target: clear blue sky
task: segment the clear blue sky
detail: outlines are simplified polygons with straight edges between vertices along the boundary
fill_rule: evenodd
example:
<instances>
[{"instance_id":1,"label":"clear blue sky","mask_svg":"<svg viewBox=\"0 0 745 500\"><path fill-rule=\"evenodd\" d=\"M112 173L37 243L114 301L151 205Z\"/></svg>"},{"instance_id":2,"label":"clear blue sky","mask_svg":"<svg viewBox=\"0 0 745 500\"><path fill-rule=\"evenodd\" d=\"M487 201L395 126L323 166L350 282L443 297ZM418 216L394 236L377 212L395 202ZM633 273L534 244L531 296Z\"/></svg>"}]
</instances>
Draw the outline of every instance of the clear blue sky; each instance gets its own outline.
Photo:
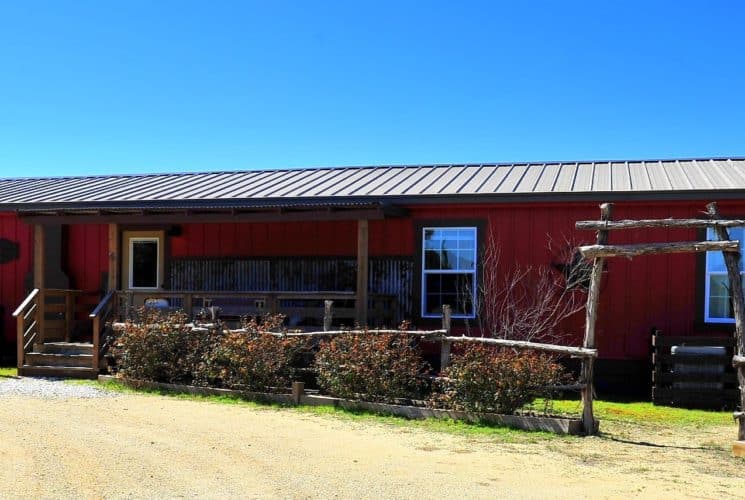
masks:
<instances>
[{"instance_id":1,"label":"clear blue sky","mask_svg":"<svg viewBox=\"0 0 745 500\"><path fill-rule=\"evenodd\" d=\"M745 1L444 2L206 1L0 1L0 176L211 170L343 165L720 156L745 155Z\"/></svg>"}]
</instances>

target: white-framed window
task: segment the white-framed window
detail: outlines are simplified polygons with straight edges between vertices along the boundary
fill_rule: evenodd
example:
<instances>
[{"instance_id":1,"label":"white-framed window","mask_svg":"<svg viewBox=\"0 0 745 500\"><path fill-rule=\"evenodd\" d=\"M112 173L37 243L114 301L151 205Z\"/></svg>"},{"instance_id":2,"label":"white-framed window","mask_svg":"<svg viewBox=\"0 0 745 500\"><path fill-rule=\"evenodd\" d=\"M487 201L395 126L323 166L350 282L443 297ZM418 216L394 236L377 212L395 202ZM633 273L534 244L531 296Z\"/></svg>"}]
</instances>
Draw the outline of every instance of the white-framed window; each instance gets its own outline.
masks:
<instances>
[{"instance_id":1,"label":"white-framed window","mask_svg":"<svg viewBox=\"0 0 745 500\"><path fill-rule=\"evenodd\" d=\"M730 296L728 275L722 252L718 251L706 252L705 291L704 320L708 323L734 323L734 318ZM742 247L742 242L745 241L745 228L737 227L728 229L731 240L738 240ZM740 260L740 276L742 280L745 275L745 259ZM707 234L707 240L717 240L714 230L709 228Z\"/></svg>"},{"instance_id":2,"label":"white-framed window","mask_svg":"<svg viewBox=\"0 0 745 500\"><path fill-rule=\"evenodd\" d=\"M159 281L161 274L161 258L160 237L131 237L128 239L129 247L128 284L130 289L152 289L159 288Z\"/></svg>"},{"instance_id":3,"label":"white-framed window","mask_svg":"<svg viewBox=\"0 0 745 500\"><path fill-rule=\"evenodd\" d=\"M441 317L443 303L451 306L454 318L475 318L475 312L477 281L476 277L477 261L477 229L473 227L424 227L422 235L422 272L421 297L422 317Z\"/></svg>"}]
</instances>

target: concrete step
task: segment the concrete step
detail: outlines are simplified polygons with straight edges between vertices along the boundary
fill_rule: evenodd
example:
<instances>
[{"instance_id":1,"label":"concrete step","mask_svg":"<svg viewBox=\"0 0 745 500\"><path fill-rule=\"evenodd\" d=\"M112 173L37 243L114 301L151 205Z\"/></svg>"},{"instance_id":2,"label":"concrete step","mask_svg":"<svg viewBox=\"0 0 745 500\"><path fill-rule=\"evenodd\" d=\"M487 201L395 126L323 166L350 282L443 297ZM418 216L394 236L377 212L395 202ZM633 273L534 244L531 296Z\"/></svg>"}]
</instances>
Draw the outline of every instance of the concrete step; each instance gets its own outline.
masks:
<instances>
[{"instance_id":1,"label":"concrete step","mask_svg":"<svg viewBox=\"0 0 745 500\"><path fill-rule=\"evenodd\" d=\"M82 354L92 355L93 349L93 345L90 343L66 342L48 342L41 344L34 344L32 352L48 354L62 354L77 355L75 354L84 355Z\"/></svg>"},{"instance_id":2,"label":"concrete step","mask_svg":"<svg viewBox=\"0 0 745 500\"><path fill-rule=\"evenodd\" d=\"M91 368L71 367L49 366L33 366L25 365L17 371L20 376L37 377L73 378L82 379L97 379L98 373Z\"/></svg>"},{"instance_id":3,"label":"concrete step","mask_svg":"<svg viewBox=\"0 0 745 500\"><path fill-rule=\"evenodd\" d=\"M92 354L65 354L49 353L31 352L26 354L25 359L27 365L32 366L48 366L71 367L75 367L92 368Z\"/></svg>"}]
</instances>

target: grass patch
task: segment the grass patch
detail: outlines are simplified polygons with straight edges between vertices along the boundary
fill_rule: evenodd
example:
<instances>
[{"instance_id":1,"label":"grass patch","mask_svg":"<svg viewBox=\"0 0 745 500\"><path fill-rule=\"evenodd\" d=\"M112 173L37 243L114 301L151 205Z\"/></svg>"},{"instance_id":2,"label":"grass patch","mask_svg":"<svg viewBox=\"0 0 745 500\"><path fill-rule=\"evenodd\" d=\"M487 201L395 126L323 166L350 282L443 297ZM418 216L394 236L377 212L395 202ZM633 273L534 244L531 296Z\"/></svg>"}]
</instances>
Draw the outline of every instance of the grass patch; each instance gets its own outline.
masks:
<instances>
[{"instance_id":1,"label":"grass patch","mask_svg":"<svg viewBox=\"0 0 745 500\"><path fill-rule=\"evenodd\" d=\"M732 425L732 412L696 410L654 405L650 402L612 402L599 400L594 403L595 416L602 421L608 421L639 424L659 424L668 425L702 427ZM581 411L581 403L576 400L554 400L553 405L553 410L559 414L579 415Z\"/></svg>"},{"instance_id":2,"label":"grass patch","mask_svg":"<svg viewBox=\"0 0 745 500\"><path fill-rule=\"evenodd\" d=\"M165 396L177 399L243 406L255 409L269 409L295 412L364 423L369 423L439 432L464 436L489 438L504 442L536 442L559 439L577 439L570 436L562 436L551 433L519 430L487 424L469 423L447 419L434 419L414 420L398 416L382 415L366 411L351 410L329 406L308 406L290 407L277 404L248 401L239 397L227 395L203 395L183 393L160 389L132 388L117 381L70 380L66 383L89 385L121 393ZM637 429L641 426L671 426L699 428L733 425L731 413L718 411L692 410L653 405L649 402L613 402L598 400L594 405L596 417L601 421L601 429L610 430L602 423L619 424L613 426L616 432L630 424ZM554 400L552 406L553 414L578 417L581 412L581 403L576 400ZM537 401L532 407L542 409L543 401Z\"/></svg>"},{"instance_id":3,"label":"grass patch","mask_svg":"<svg viewBox=\"0 0 745 500\"><path fill-rule=\"evenodd\" d=\"M15 367L0 367L0 377L11 378L17 377L17 368Z\"/></svg>"},{"instance_id":4,"label":"grass patch","mask_svg":"<svg viewBox=\"0 0 745 500\"><path fill-rule=\"evenodd\" d=\"M399 416L383 415L367 411L360 411L328 406L299 406L290 408L294 411L322 416L329 416L352 421L376 423L399 427L420 429L464 436L497 438L504 442L537 442L555 439L571 439L573 436L564 436L542 431L530 431L479 423L470 423L448 419L429 418L425 419L409 419Z\"/></svg>"},{"instance_id":5,"label":"grass patch","mask_svg":"<svg viewBox=\"0 0 745 500\"><path fill-rule=\"evenodd\" d=\"M133 394L163 396L184 400L243 406L257 409L291 411L329 418L335 418L364 423L380 424L402 428L418 429L472 437L486 437L505 442L531 443L557 439L572 439L572 436L563 436L547 432L521 430L487 424L469 423L447 419L430 418L421 420L409 419L399 416L383 415L367 411L360 411L328 406L285 406L275 403L264 403L248 401L239 397L227 395L204 395L184 393L161 389L133 388L114 380L101 381L91 380L68 380L67 383L79 385L87 385L125 394Z\"/></svg>"}]
</instances>

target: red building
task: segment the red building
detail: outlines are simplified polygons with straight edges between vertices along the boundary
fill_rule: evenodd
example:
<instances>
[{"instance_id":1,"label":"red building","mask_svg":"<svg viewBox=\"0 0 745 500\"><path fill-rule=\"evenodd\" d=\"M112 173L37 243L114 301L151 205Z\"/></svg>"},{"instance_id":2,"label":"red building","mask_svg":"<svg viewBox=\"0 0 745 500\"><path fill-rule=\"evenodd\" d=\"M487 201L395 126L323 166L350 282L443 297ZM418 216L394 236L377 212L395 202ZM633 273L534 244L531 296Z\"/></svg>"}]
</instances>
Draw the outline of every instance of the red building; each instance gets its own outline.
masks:
<instances>
[{"instance_id":1,"label":"red building","mask_svg":"<svg viewBox=\"0 0 745 500\"><path fill-rule=\"evenodd\" d=\"M615 203L614 219L692 217L702 212L707 201L718 201L723 215L742 216L745 211L745 159L686 160L378 167L0 180L0 298L5 357L16 356L17 320L10 315L34 288L46 291L33 299L46 312L37 323L45 341L90 338L92 325L87 316L110 291L131 291L109 300L141 300L162 297L169 305L192 308L218 300L237 311L288 310L293 321L304 321L320 299L335 299L340 317L372 324L392 323L406 318L421 326L437 323L441 304L455 303L456 329L477 314L473 299L461 299L465 290L475 290L481 281L484 243L491 238L501 247L500 273L515 265L550 266L566 258L550 241L588 242L595 236L575 230L574 221L599 218L599 202ZM677 335L716 335L732 331L729 304L718 256L683 254L608 261L602 289L597 337L599 353L598 387L619 377L646 382L651 328ZM611 233L612 243L691 240L706 237L691 230L649 230ZM580 344L584 317L580 315L563 324L572 345Z\"/></svg>"}]
</instances>

